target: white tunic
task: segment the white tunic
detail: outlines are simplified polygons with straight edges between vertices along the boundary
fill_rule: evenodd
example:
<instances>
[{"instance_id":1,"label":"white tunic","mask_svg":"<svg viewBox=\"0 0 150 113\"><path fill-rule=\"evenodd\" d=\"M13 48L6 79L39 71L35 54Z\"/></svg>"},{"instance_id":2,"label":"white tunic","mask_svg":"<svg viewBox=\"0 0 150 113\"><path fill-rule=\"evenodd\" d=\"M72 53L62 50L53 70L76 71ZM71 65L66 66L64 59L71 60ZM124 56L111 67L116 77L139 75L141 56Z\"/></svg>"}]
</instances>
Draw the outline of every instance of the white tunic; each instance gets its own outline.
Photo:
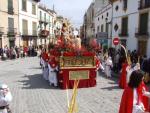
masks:
<instances>
[{"instance_id":1,"label":"white tunic","mask_svg":"<svg viewBox=\"0 0 150 113\"><path fill-rule=\"evenodd\" d=\"M4 90L0 90L0 107L6 106L10 104L9 103L12 101L12 97L11 93L8 88L6 89L8 90L4 95ZM5 109L0 109L0 113L7 113L7 110Z\"/></svg>"},{"instance_id":2,"label":"white tunic","mask_svg":"<svg viewBox=\"0 0 150 113\"><path fill-rule=\"evenodd\" d=\"M128 65L126 69L127 73L127 83L129 83L130 77L133 71L138 70L140 69L140 65L138 63L132 68L129 66Z\"/></svg>"},{"instance_id":3,"label":"white tunic","mask_svg":"<svg viewBox=\"0 0 150 113\"><path fill-rule=\"evenodd\" d=\"M129 83L130 77L132 73L134 70L134 69L129 66L128 65L126 69L127 73L126 79L127 81L127 85Z\"/></svg>"},{"instance_id":4,"label":"white tunic","mask_svg":"<svg viewBox=\"0 0 150 113\"><path fill-rule=\"evenodd\" d=\"M105 74L108 76L106 77L111 77L111 67L113 66L111 58L109 58L106 60L105 67Z\"/></svg>"},{"instance_id":5,"label":"white tunic","mask_svg":"<svg viewBox=\"0 0 150 113\"><path fill-rule=\"evenodd\" d=\"M45 80L49 80L48 79L49 74L48 63L44 61L43 76L43 77Z\"/></svg>"},{"instance_id":6,"label":"white tunic","mask_svg":"<svg viewBox=\"0 0 150 113\"><path fill-rule=\"evenodd\" d=\"M144 113L145 108L144 107L143 103L141 101L138 105L138 98L137 89L134 89L133 98L133 108L132 113Z\"/></svg>"},{"instance_id":7,"label":"white tunic","mask_svg":"<svg viewBox=\"0 0 150 113\"><path fill-rule=\"evenodd\" d=\"M58 66L57 66L54 68L52 68L50 64L48 64L49 72L49 77L48 77L50 85L54 84L54 86L58 86L58 85L57 82L58 84L57 79L57 72L55 71L58 71Z\"/></svg>"}]
</instances>

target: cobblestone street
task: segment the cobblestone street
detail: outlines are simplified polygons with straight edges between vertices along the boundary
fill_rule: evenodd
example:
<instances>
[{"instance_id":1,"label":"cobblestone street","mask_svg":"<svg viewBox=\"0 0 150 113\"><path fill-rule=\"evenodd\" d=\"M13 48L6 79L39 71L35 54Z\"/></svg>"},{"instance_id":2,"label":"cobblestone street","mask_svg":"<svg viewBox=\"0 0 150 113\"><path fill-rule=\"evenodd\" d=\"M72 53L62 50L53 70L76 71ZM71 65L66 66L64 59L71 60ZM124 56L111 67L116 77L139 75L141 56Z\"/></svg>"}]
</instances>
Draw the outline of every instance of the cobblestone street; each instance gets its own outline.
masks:
<instances>
[{"instance_id":1,"label":"cobblestone street","mask_svg":"<svg viewBox=\"0 0 150 113\"><path fill-rule=\"evenodd\" d=\"M43 73L42 72L39 65L39 59L36 57L32 58L29 58L19 59L12 61L8 61L0 62L0 82L4 82L5 83L9 86L13 96L13 100L10 106L13 112L14 113L67 113L67 105L66 92L65 90L57 89L50 87L47 81L43 80L41 73ZM119 108L120 98L121 98L122 90L118 88L118 84L117 84L116 80L112 80L106 79L103 75L99 75L97 78L97 86L92 88L87 88L79 89L77 98L79 109L79 113L117 113ZM71 97L71 94L72 90L68 90Z\"/></svg>"}]
</instances>

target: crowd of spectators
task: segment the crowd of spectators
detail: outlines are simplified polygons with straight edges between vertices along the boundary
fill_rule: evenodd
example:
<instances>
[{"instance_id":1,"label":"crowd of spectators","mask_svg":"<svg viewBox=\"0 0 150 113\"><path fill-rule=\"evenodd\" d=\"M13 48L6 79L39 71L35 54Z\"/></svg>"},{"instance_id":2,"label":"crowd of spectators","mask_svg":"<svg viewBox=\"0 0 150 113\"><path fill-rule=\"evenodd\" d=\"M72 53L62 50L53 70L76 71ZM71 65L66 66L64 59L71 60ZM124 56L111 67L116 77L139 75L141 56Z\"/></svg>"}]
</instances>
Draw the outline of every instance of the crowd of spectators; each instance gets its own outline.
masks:
<instances>
[{"instance_id":1,"label":"crowd of spectators","mask_svg":"<svg viewBox=\"0 0 150 113\"><path fill-rule=\"evenodd\" d=\"M32 57L37 56L38 47L31 46L27 47L17 47L17 46L9 48L7 45L3 48L0 48L0 60L16 59L19 58L28 57Z\"/></svg>"}]
</instances>

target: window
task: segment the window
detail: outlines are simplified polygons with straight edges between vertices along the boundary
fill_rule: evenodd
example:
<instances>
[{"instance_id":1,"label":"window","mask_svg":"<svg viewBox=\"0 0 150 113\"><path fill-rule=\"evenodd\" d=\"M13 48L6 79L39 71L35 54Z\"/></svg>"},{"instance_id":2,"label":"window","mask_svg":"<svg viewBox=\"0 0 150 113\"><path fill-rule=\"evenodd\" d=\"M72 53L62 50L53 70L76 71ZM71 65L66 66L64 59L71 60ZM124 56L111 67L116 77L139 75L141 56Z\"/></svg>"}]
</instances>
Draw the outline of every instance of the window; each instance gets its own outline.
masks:
<instances>
[{"instance_id":1,"label":"window","mask_svg":"<svg viewBox=\"0 0 150 113\"><path fill-rule=\"evenodd\" d=\"M8 32L11 33L9 32L14 33L14 18L8 18Z\"/></svg>"},{"instance_id":2,"label":"window","mask_svg":"<svg viewBox=\"0 0 150 113\"><path fill-rule=\"evenodd\" d=\"M42 12L40 10L40 20L42 20Z\"/></svg>"},{"instance_id":3,"label":"window","mask_svg":"<svg viewBox=\"0 0 150 113\"><path fill-rule=\"evenodd\" d=\"M26 0L22 0L22 11L27 11L27 1Z\"/></svg>"},{"instance_id":4,"label":"window","mask_svg":"<svg viewBox=\"0 0 150 113\"><path fill-rule=\"evenodd\" d=\"M127 9L128 1L129 0L123 0L123 9L126 10Z\"/></svg>"},{"instance_id":5,"label":"window","mask_svg":"<svg viewBox=\"0 0 150 113\"><path fill-rule=\"evenodd\" d=\"M44 21L46 21L46 13L44 13Z\"/></svg>"},{"instance_id":6,"label":"window","mask_svg":"<svg viewBox=\"0 0 150 113\"><path fill-rule=\"evenodd\" d=\"M142 34L147 34L148 30L148 13L142 13L144 14L140 14L140 18L139 27L139 33Z\"/></svg>"},{"instance_id":7,"label":"window","mask_svg":"<svg viewBox=\"0 0 150 113\"><path fill-rule=\"evenodd\" d=\"M115 9L117 12L119 8L118 4L115 8Z\"/></svg>"},{"instance_id":8,"label":"window","mask_svg":"<svg viewBox=\"0 0 150 113\"><path fill-rule=\"evenodd\" d=\"M13 14L13 0L8 0L8 12L9 14Z\"/></svg>"},{"instance_id":9,"label":"window","mask_svg":"<svg viewBox=\"0 0 150 113\"><path fill-rule=\"evenodd\" d=\"M36 15L36 5L34 4L32 4L32 14L35 15Z\"/></svg>"},{"instance_id":10,"label":"window","mask_svg":"<svg viewBox=\"0 0 150 113\"><path fill-rule=\"evenodd\" d=\"M103 32L103 23L101 26L101 32Z\"/></svg>"},{"instance_id":11,"label":"window","mask_svg":"<svg viewBox=\"0 0 150 113\"><path fill-rule=\"evenodd\" d=\"M106 27L105 31L108 33L109 28L109 24L107 23L106 22Z\"/></svg>"},{"instance_id":12,"label":"window","mask_svg":"<svg viewBox=\"0 0 150 113\"><path fill-rule=\"evenodd\" d=\"M22 33L23 35L27 35L28 33L28 21L23 19L22 22Z\"/></svg>"},{"instance_id":13,"label":"window","mask_svg":"<svg viewBox=\"0 0 150 113\"><path fill-rule=\"evenodd\" d=\"M37 23L36 22L32 22L32 35L37 35Z\"/></svg>"},{"instance_id":14,"label":"window","mask_svg":"<svg viewBox=\"0 0 150 113\"><path fill-rule=\"evenodd\" d=\"M106 15L107 15L108 18L109 14L108 11Z\"/></svg>"},{"instance_id":15,"label":"window","mask_svg":"<svg viewBox=\"0 0 150 113\"><path fill-rule=\"evenodd\" d=\"M97 34L99 31L99 26L97 26Z\"/></svg>"},{"instance_id":16,"label":"window","mask_svg":"<svg viewBox=\"0 0 150 113\"><path fill-rule=\"evenodd\" d=\"M122 24L121 29L122 27L121 31L121 34L125 36L128 34L128 17L124 17L126 18L122 18Z\"/></svg>"}]
</instances>

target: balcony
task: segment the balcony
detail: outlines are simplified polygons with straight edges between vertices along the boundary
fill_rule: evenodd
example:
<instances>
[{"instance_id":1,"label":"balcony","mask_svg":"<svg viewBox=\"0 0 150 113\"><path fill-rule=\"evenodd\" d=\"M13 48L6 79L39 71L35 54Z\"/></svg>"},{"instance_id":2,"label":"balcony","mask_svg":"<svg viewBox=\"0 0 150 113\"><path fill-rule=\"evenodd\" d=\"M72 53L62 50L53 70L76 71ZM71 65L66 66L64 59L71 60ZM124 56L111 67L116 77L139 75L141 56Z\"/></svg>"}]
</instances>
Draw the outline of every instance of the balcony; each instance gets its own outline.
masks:
<instances>
[{"instance_id":1,"label":"balcony","mask_svg":"<svg viewBox=\"0 0 150 113\"><path fill-rule=\"evenodd\" d=\"M17 33L17 29L15 28L8 28L7 35L10 36L15 36Z\"/></svg>"},{"instance_id":2,"label":"balcony","mask_svg":"<svg viewBox=\"0 0 150 113\"><path fill-rule=\"evenodd\" d=\"M46 26L49 22L49 19L40 18L39 23L42 24L44 23Z\"/></svg>"},{"instance_id":3,"label":"balcony","mask_svg":"<svg viewBox=\"0 0 150 113\"><path fill-rule=\"evenodd\" d=\"M4 27L0 27L0 34L1 36L4 32Z\"/></svg>"},{"instance_id":4,"label":"balcony","mask_svg":"<svg viewBox=\"0 0 150 113\"><path fill-rule=\"evenodd\" d=\"M49 35L49 31L47 30L40 30L39 35L39 36L44 37L50 36Z\"/></svg>"},{"instance_id":5,"label":"balcony","mask_svg":"<svg viewBox=\"0 0 150 113\"><path fill-rule=\"evenodd\" d=\"M14 13L14 8L12 7L8 7L8 14L9 14L13 15Z\"/></svg>"},{"instance_id":6,"label":"balcony","mask_svg":"<svg viewBox=\"0 0 150 113\"><path fill-rule=\"evenodd\" d=\"M148 38L149 37L149 33L148 30L144 30L137 28L135 30L135 37L140 38L138 37L143 37Z\"/></svg>"},{"instance_id":7,"label":"balcony","mask_svg":"<svg viewBox=\"0 0 150 113\"><path fill-rule=\"evenodd\" d=\"M138 9L140 10L148 8L150 8L150 0L141 0L139 1L139 5Z\"/></svg>"},{"instance_id":8,"label":"balcony","mask_svg":"<svg viewBox=\"0 0 150 113\"><path fill-rule=\"evenodd\" d=\"M125 30L119 30L119 35L118 33L119 37L128 37L129 36L128 33L128 29L127 31Z\"/></svg>"}]
</instances>

